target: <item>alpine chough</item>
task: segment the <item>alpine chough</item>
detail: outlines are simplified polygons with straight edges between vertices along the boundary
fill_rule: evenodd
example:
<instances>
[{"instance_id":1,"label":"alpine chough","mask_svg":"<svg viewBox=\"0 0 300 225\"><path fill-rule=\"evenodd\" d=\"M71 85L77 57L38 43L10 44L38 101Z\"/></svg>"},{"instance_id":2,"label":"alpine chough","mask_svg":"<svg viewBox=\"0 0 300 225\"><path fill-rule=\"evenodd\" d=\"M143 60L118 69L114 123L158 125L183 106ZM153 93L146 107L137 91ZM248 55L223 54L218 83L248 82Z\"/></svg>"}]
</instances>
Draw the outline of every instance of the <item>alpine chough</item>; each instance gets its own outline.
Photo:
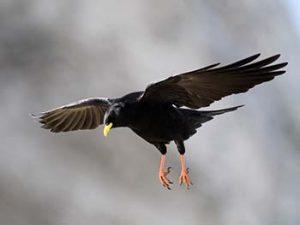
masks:
<instances>
[{"instance_id":1,"label":"alpine chough","mask_svg":"<svg viewBox=\"0 0 300 225\"><path fill-rule=\"evenodd\" d=\"M277 55L258 61L254 62L261 54L257 54L252 56L225 66L219 66L219 63L213 64L200 69L169 77L161 81L148 85L145 90L131 93L119 98L91 98L78 101L49 111L43 112L33 116L38 118L43 128L48 129L52 132L64 132L78 130L93 129L104 123L103 133L106 137L112 128L123 127L128 127L134 132L148 142L154 145L161 153L161 158L158 176L160 181L163 186L169 189L172 182L167 178L170 168L165 168L166 155L167 151L166 145L174 141L180 154L181 172L179 179L180 184L184 183L188 189L192 183L189 177L184 155L185 151L184 141L190 138L202 124L212 119L217 115L236 110L243 105L219 110L202 111L196 109L208 106L215 101L219 100L223 97L234 94L245 92L256 85L271 80L275 77L286 72L281 69L287 65L286 61L283 63L273 64L281 55Z\"/></svg>"}]
</instances>

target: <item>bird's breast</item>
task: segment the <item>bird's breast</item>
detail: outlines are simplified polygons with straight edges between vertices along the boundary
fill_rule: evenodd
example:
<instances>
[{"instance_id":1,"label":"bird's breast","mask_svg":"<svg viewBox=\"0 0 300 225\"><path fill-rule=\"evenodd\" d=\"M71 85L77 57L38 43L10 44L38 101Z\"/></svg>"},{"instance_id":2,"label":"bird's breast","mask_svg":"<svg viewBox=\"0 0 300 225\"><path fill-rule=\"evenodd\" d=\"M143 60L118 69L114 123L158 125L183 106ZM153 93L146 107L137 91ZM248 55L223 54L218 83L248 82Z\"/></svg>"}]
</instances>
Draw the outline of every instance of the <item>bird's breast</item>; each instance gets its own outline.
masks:
<instances>
[{"instance_id":1,"label":"bird's breast","mask_svg":"<svg viewBox=\"0 0 300 225\"><path fill-rule=\"evenodd\" d=\"M172 107L165 107L159 106L161 107L146 107L136 108L134 113L131 115L135 115L131 118L129 127L137 134L145 139L150 142L168 142L175 139L186 139L187 134L188 132L188 128L186 124L185 118L180 112L180 111Z\"/></svg>"}]
</instances>

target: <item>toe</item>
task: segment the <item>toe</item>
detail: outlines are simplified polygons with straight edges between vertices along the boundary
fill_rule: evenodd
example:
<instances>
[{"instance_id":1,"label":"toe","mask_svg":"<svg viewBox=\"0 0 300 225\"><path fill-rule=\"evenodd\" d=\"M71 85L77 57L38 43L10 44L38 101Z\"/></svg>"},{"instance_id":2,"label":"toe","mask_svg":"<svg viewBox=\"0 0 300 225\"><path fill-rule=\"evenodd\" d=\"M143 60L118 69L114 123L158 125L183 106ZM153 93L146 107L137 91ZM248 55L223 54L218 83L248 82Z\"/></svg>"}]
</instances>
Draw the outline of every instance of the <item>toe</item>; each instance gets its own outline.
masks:
<instances>
[{"instance_id":1,"label":"toe","mask_svg":"<svg viewBox=\"0 0 300 225\"><path fill-rule=\"evenodd\" d=\"M181 186L184 182L184 177L181 175L179 178L179 183Z\"/></svg>"},{"instance_id":2,"label":"toe","mask_svg":"<svg viewBox=\"0 0 300 225\"><path fill-rule=\"evenodd\" d=\"M185 185L188 190L192 184L192 183L189 177L187 172L189 171L183 171L180 176L179 179L179 183L180 185L184 184Z\"/></svg>"},{"instance_id":3,"label":"toe","mask_svg":"<svg viewBox=\"0 0 300 225\"><path fill-rule=\"evenodd\" d=\"M159 179L161 184L168 189L171 190L170 185L173 183L167 178L167 174L170 172L170 168L167 168L169 169L165 172L166 171L160 171L159 174Z\"/></svg>"},{"instance_id":4,"label":"toe","mask_svg":"<svg viewBox=\"0 0 300 225\"><path fill-rule=\"evenodd\" d=\"M173 167L168 167L166 173L167 174L169 174L171 172L171 168Z\"/></svg>"}]
</instances>

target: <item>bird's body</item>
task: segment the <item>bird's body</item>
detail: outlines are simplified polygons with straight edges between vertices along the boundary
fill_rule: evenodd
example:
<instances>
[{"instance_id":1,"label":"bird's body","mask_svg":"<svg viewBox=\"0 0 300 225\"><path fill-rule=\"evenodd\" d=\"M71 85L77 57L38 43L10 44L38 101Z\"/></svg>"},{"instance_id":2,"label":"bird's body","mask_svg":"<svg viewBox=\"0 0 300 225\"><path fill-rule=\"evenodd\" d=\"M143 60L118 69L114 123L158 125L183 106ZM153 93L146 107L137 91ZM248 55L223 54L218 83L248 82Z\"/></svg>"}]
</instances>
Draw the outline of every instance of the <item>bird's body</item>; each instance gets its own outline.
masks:
<instances>
[{"instance_id":1,"label":"bird's body","mask_svg":"<svg viewBox=\"0 0 300 225\"><path fill-rule=\"evenodd\" d=\"M164 187L169 188L171 183L167 177L169 170L165 171L165 155L167 151L166 146L169 142L174 141L180 154L180 158L182 169L180 177L180 183L184 183L189 187L191 183L188 175L188 171L185 165L184 153L185 153L184 141L196 133L197 128L217 115L236 110L239 106L225 109L210 111L201 111L196 109L208 106L215 101L219 100L223 97L234 94L245 92L256 85L273 79L276 76L283 74L285 70L279 70L287 65L287 63L282 63L270 65L279 58L279 54L256 62L252 62L260 55L258 54L222 67L218 67L219 64L214 64L200 69L170 77L162 81L150 84L144 91L134 92L126 95L120 98L111 99L105 98L92 98L73 103L36 115L41 123L43 128L49 129L53 132L63 132L75 130L93 129L104 123L105 125L103 132L106 137L111 128L123 127L127 127L148 142L152 144L160 151L162 155L159 173L159 178ZM184 106L188 108L181 108Z\"/></svg>"},{"instance_id":2,"label":"bird's body","mask_svg":"<svg viewBox=\"0 0 300 225\"><path fill-rule=\"evenodd\" d=\"M135 99L130 98L130 101L126 101L126 96L121 98L123 101L117 100L114 104L118 105L120 102L123 104L122 111L124 118L121 125L118 121L116 127L129 127L134 132L148 142L152 144L167 144L172 141L179 140L186 140L196 133L196 129L201 126L201 124L212 119L213 114L217 112L222 113L235 110L240 106L227 109L212 111L203 111L179 108L171 104L156 104L140 103L138 98L142 96L142 94Z\"/></svg>"},{"instance_id":3,"label":"bird's body","mask_svg":"<svg viewBox=\"0 0 300 225\"><path fill-rule=\"evenodd\" d=\"M154 144L159 143L166 144L173 140L178 139L185 140L192 134L188 123L188 119L185 115L182 109L176 108L174 106L167 104L158 105L144 104L135 103L132 108L135 113L132 113L135 115L132 121L129 126L134 132L150 143Z\"/></svg>"}]
</instances>

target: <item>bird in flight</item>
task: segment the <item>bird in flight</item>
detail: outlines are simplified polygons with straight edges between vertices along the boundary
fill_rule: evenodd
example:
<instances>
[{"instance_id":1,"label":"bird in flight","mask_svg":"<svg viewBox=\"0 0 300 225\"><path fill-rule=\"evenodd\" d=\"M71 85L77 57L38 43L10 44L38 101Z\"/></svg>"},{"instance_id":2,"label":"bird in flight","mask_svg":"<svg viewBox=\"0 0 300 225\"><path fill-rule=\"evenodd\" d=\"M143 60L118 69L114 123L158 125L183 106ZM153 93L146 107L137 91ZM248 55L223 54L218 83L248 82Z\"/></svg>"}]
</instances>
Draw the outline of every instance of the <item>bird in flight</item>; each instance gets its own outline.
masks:
<instances>
[{"instance_id":1,"label":"bird in flight","mask_svg":"<svg viewBox=\"0 0 300 225\"><path fill-rule=\"evenodd\" d=\"M65 132L79 130L94 129L100 125L104 125L103 133L106 137L112 128L127 127L143 139L156 147L161 154L161 157L158 176L161 184L169 190L172 183L167 176L171 169L165 167L167 150L166 145L174 141L178 149L181 166L181 173L179 177L179 184L185 184L188 189L192 183L189 176L189 170L186 166L184 141L188 139L196 133L198 128L204 123L210 120L215 116L238 109L240 106L217 110L204 111L196 109L208 106L215 101L219 100L223 97L234 94L245 92L256 85L271 80L275 77L286 72L282 68L286 66L286 62L283 63L273 64L281 55L276 55L262 60L256 61L260 54L257 54L252 56L225 66L219 66L219 63L213 64L200 69L169 77L158 82L149 84L144 91L133 92L119 98L91 98L82 100L44 112L33 115L42 124L42 128L48 129L52 132Z\"/></svg>"}]
</instances>

